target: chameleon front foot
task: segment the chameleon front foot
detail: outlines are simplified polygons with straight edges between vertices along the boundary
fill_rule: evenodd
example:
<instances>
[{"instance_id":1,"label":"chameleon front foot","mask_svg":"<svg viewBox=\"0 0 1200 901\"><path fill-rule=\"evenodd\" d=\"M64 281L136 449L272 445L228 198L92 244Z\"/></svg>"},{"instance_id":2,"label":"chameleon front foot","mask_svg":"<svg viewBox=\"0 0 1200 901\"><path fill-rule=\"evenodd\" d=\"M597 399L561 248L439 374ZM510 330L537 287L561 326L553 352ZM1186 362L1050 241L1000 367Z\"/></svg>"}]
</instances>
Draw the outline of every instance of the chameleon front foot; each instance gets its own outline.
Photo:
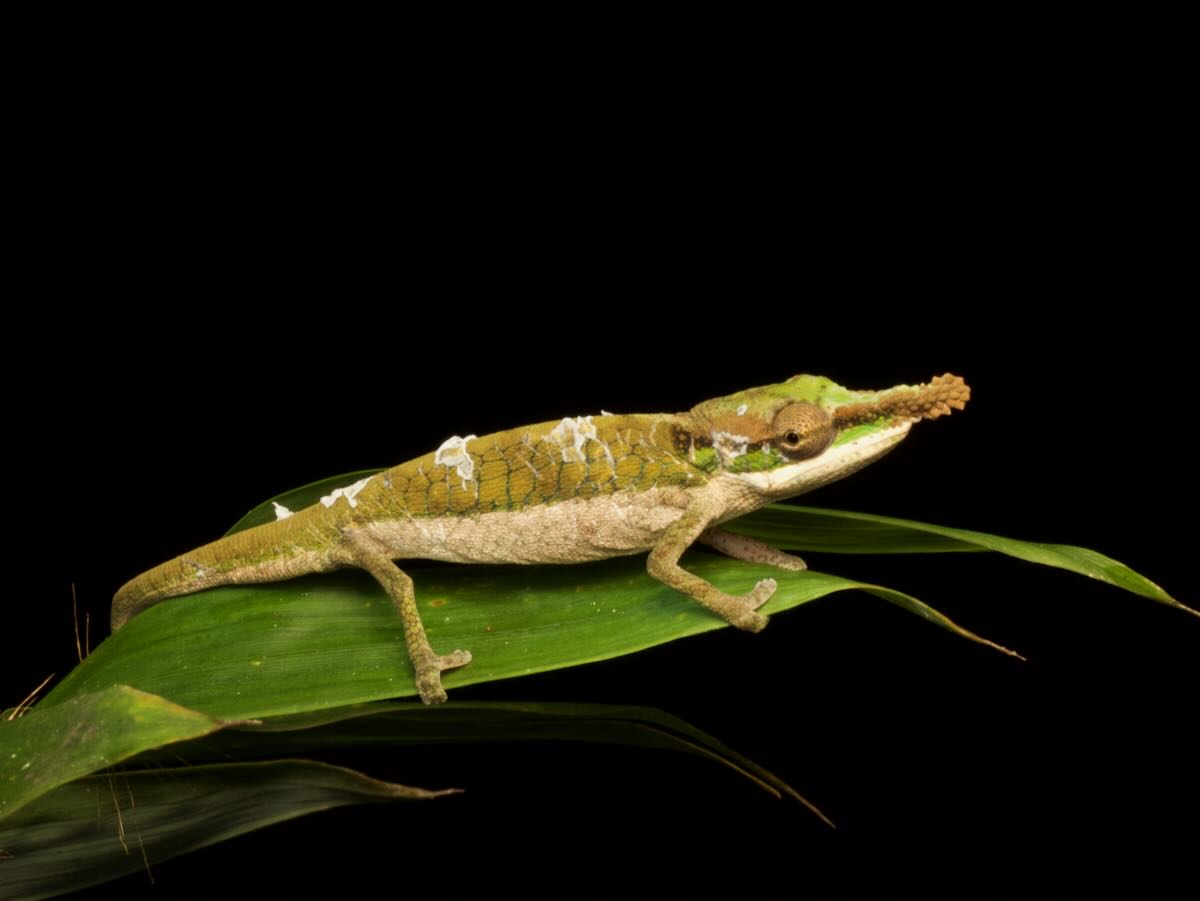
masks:
<instances>
[{"instance_id":1,"label":"chameleon front foot","mask_svg":"<svg viewBox=\"0 0 1200 901\"><path fill-rule=\"evenodd\" d=\"M468 651L457 649L449 655L433 655L416 665L416 684L423 703L430 705L444 703L447 699L447 694L441 682L441 672L467 665L472 661L472 654Z\"/></svg>"},{"instance_id":2,"label":"chameleon front foot","mask_svg":"<svg viewBox=\"0 0 1200 901\"><path fill-rule=\"evenodd\" d=\"M700 602L736 628L755 633L762 631L768 623L768 617L756 611L773 596L777 586L776 580L767 578L759 581L749 593L739 596L729 595L714 591L715 597L695 597Z\"/></svg>"},{"instance_id":3,"label":"chameleon front foot","mask_svg":"<svg viewBox=\"0 0 1200 901\"><path fill-rule=\"evenodd\" d=\"M773 595L777 588L776 580L768 578L759 581L748 594L733 599L742 609L733 611L733 616L726 619L737 628L756 633L764 629L768 621L768 617L757 612L758 608L765 604Z\"/></svg>"}]
</instances>

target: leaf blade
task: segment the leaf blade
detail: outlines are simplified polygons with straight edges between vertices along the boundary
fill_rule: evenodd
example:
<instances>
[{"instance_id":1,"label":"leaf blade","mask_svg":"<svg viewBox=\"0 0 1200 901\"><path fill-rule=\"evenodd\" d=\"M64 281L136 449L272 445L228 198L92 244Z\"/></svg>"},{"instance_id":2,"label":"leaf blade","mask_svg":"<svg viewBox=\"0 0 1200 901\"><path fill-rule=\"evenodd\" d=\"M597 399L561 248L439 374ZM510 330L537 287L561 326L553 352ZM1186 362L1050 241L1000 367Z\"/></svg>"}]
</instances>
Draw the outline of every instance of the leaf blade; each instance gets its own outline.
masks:
<instances>
[{"instance_id":1,"label":"leaf blade","mask_svg":"<svg viewBox=\"0 0 1200 901\"><path fill-rule=\"evenodd\" d=\"M1121 562L1093 550L1071 545L1026 541L974 531L879 515L784 504L773 504L726 525L731 531L772 542L785 549L839 553L920 553L992 551L1029 562L1070 571L1198 616L1199 612L1175 599L1157 584Z\"/></svg>"},{"instance_id":2,"label":"leaf blade","mask_svg":"<svg viewBox=\"0 0 1200 901\"><path fill-rule=\"evenodd\" d=\"M318 762L288 760L146 770L83 778L61 786L0 823L0 897L28 899L44 898L96 884L150 867L156 863L260 828L320 810L360 803L384 803L438 798L457 790L430 791L376 780L355 771Z\"/></svg>"},{"instance_id":3,"label":"leaf blade","mask_svg":"<svg viewBox=\"0 0 1200 901\"><path fill-rule=\"evenodd\" d=\"M40 702L45 706L116 684L130 684L225 719L255 719L416 694L401 625L387 594L365 574L344 572L277 583L221 588L174 599L148 609L103 643ZM465 647L476 655L471 665L445 675L447 688L541 672L611 658L728 625L693 602L647 576L641 563L626 558L567 567L445 567L423 571L411 569L427 630L435 648ZM909 596L835 576L812 572L772 572L780 586L764 611L778 613L838 591L868 587L892 601ZM763 575L764 567L707 554L688 557L687 567L726 591L741 592ZM934 620L972 640L982 640L940 616Z\"/></svg>"},{"instance_id":4,"label":"leaf blade","mask_svg":"<svg viewBox=\"0 0 1200 901\"><path fill-rule=\"evenodd\" d=\"M4 819L58 786L129 758L148 749L202 736L225 727L228 723L157 696L118 683L96 692L75 696L58 705L38 705L24 716L0 725L0 819Z\"/></svg>"},{"instance_id":5,"label":"leaf blade","mask_svg":"<svg viewBox=\"0 0 1200 901\"><path fill-rule=\"evenodd\" d=\"M541 741L545 740L613 744L686 753L704 758L733 771L777 797L790 796L827 821L824 815L785 781L686 721L661 710L644 706L564 702L463 701L434 708L409 701L384 701L301 714L277 717L242 724L160 754L143 755L138 762L173 761L181 755L194 762L273 756L292 756L347 748L384 747L469 742Z\"/></svg>"}]
</instances>

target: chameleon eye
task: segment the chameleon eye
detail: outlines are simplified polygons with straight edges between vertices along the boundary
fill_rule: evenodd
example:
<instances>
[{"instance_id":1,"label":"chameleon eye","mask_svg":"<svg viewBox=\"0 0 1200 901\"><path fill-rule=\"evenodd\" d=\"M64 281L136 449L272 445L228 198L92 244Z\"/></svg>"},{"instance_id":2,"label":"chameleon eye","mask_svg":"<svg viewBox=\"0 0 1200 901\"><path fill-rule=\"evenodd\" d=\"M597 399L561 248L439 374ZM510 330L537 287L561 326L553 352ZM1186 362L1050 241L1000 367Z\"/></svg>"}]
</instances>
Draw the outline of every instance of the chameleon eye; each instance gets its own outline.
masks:
<instances>
[{"instance_id":1,"label":"chameleon eye","mask_svg":"<svg viewBox=\"0 0 1200 901\"><path fill-rule=\"evenodd\" d=\"M828 414L818 406L808 403L794 403L783 408L775 417L773 429L778 449L790 459L796 460L811 457L825 449L834 437L834 429Z\"/></svg>"}]
</instances>

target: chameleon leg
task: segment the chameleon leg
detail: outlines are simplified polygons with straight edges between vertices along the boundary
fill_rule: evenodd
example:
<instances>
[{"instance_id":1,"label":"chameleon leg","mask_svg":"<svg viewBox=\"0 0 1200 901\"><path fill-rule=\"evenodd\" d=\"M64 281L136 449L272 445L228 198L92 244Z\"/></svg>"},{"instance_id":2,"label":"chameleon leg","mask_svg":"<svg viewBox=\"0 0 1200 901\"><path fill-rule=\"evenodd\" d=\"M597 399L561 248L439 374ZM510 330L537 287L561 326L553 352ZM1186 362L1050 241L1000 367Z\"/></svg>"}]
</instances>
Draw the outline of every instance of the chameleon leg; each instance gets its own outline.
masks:
<instances>
[{"instance_id":1,"label":"chameleon leg","mask_svg":"<svg viewBox=\"0 0 1200 901\"><path fill-rule=\"evenodd\" d=\"M354 564L368 571L387 592L393 601L402 620L408 653L415 671L416 684L422 701L426 704L443 703L447 698L440 676L442 671L463 666L471 662L472 656L469 651L457 650L447 655L436 655L429 642L417 607L412 579L384 554L348 536L348 543Z\"/></svg>"},{"instance_id":2,"label":"chameleon leg","mask_svg":"<svg viewBox=\"0 0 1200 901\"><path fill-rule=\"evenodd\" d=\"M699 542L709 546L732 558L748 562L765 564L790 571L804 571L808 567L803 559L775 548L759 540L727 531L718 527L712 527L703 532L698 538Z\"/></svg>"},{"instance_id":3,"label":"chameleon leg","mask_svg":"<svg viewBox=\"0 0 1200 901\"><path fill-rule=\"evenodd\" d=\"M755 611L769 599L776 589L776 582L772 579L760 580L748 594L740 596L726 594L703 579L682 569L678 562L684 551L702 535L712 518L712 512L702 503L694 500L681 517L667 529L649 554L647 566L650 575L667 585L687 595L734 626L752 632L762 631L767 622L767 617Z\"/></svg>"}]
</instances>

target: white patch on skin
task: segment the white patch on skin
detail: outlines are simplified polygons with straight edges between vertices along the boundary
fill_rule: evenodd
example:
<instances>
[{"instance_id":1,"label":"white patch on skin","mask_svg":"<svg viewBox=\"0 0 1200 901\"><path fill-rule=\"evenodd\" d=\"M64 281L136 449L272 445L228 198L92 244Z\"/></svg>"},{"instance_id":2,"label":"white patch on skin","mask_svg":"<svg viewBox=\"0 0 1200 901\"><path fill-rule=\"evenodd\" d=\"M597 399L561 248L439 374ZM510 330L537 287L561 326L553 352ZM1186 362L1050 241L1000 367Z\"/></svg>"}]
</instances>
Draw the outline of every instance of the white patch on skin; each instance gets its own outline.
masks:
<instances>
[{"instance_id":1,"label":"white patch on skin","mask_svg":"<svg viewBox=\"0 0 1200 901\"><path fill-rule=\"evenodd\" d=\"M588 440L597 440L597 431L593 421L593 417L590 415L585 417L563 418L547 436L561 448L563 462L571 462L567 452L573 447L581 463L586 459L583 453L583 448Z\"/></svg>"},{"instance_id":2,"label":"white patch on skin","mask_svg":"<svg viewBox=\"0 0 1200 901\"><path fill-rule=\"evenodd\" d=\"M745 415L748 409L748 405L743 402L736 410L736 414L739 416Z\"/></svg>"},{"instance_id":3,"label":"white patch on skin","mask_svg":"<svg viewBox=\"0 0 1200 901\"><path fill-rule=\"evenodd\" d=\"M724 465L747 453L750 440L747 436L713 430L711 436L714 448L717 452L723 466Z\"/></svg>"},{"instance_id":4,"label":"white patch on skin","mask_svg":"<svg viewBox=\"0 0 1200 901\"><path fill-rule=\"evenodd\" d=\"M611 469L611 477L606 481L615 481L617 477L616 463L610 448L607 443L597 440L604 451L606 459Z\"/></svg>"},{"instance_id":5,"label":"white patch on skin","mask_svg":"<svg viewBox=\"0 0 1200 901\"><path fill-rule=\"evenodd\" d=\"M292 511L282 504L272 501L277 521L290 517L294 513Z\"/></svg>"},{"instance_id":6,"label":"white patch on skin","mask_svg":"<svg viewBox=\"0 0 1200 901\"><path fill-rule=\"evenodd\" d=\"M602 409L601 408L600 415L607 416L616 415L606 410Z\"/></svg>"},{"instance_id":7,"label":"white patch on skin","mask_svg":"<svg viewBox=\"0 0 1200 901\"><path fill-rule=\"evenodd\" d=\"M327 507L332 507L335 502L340 498L345 498L351 507L357 507L356 497L370 481L372 477L367 477L356 482L349 486L342 488L335 489L331 494L320 498L320 503Z\"/></svg>"},{"instance_id":8,"label":"white patch on skin","mask_svg":"<svg viewBox=\"0 0 1200 901\"><path fill-rule=\"evenodd\" d=\"M472 434L465 437L454 436L446 440L435 452L435 466L442 465L455 468L461 480L464 490L468 490L473 479L474 463L466 448L467 441L475 440L477 436Z\"/></svg>"}]
</instances>

